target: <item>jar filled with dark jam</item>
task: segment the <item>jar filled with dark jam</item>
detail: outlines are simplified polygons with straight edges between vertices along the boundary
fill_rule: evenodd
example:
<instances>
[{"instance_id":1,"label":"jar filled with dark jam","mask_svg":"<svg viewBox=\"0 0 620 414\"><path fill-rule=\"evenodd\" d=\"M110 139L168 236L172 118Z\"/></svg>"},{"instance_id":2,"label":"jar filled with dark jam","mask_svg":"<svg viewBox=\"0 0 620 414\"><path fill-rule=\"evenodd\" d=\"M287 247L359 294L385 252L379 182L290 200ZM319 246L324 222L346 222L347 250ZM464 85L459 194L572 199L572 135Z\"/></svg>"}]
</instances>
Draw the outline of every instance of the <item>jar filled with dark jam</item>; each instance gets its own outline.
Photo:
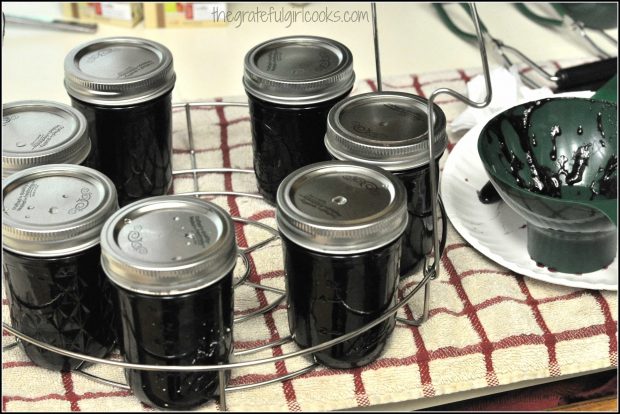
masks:
<instances>
[{"instance_id":1,"label":"jar filled with dark jam","mask_svg":"<svg viewBox=\"0 0 620 414\"><path fill-rule=\"evenodd\" d=\"M406 194L402 183L391 174L379 168L351 162L331 161L309 165L294 172L283 181L278 191L276 220L282 238L285 278L287 290L289 327L296 343L303 348L315 346L351 332L375 320L396 303L402 235L407 223ZM322 365L340 369L363 366L375 360L381 353L395 325L395 315L353 338L313 354Z\"/></svg>"},{"instance_id":2,"label":"jar filled with dark jam","mask_svg":"<svg viewBox=\"0 0 620 414\"><path fill-rule=\"evenodd\" d=\"M64 65L65 73L65 87L71 98L72 105L84 114L88 122L93 148L90 163L112 179L117 188L120 206L147 197L167 194L172 184L171 153L172 149L171 93L175 83L172 54L164 45L145 39L122 37L100 39L78 46L67 55Z\"/></svg>"},{"instance_id":3,"label":"jar filled with dark jam","mask_svg":"<svg viewBox=\"0 0 620 414\"><path fill-rule=\"evenodd\" d=\"M362 94L347 98L339 103L330 111L324 144L334 159L355 161L379 167L389 171L398 177L406 187L409 219L403 240L401 260L401 274L407 275L420 270L425 255L431 253L433 245L433 227L432 204L428 144L428 101L422 97L405 93L385 91ZM447 146L446 121L444 113L438 106L434 104L434 137L433 148L435 160L433 166L439 178L439 160Z\"/></svg>"},{"instance_id":4,"label":"jar filled with dark jam","mask_svg":"<svg viewBox=\"0 0 620 414\"><path fill-rule=\"evenodd\" d=\"M17 171L44 164L76 164L89 166L86 161L91 149L91 142L88 134L86 118L79 111L67 105L49 101L36 101L32 100L12 102L2 106L2 177L5 178Z\"/></svg>"},{"instance_id":5,"label":"jar filled with dark jam","mask_svg":"<svg viewBox=\"0 0 620 414\"><path fill-rule=\"evenodd\" d=\"M244 86L248 97L253 143L254 168L259 191L269 203L275 204L278 186L287 175L299 168L316 162L330 160L323 143L328 112L339 101L348 95L353 86L355 78L352 54L346 46L334 40L311 36L291 36L266 41L252 48L245 56Z\"/></svg>"},{"instance_id":6,"label":"jar filled with dark jam","mask_svg":"<svg viewBox=\"0 0 620 414\"><path fill-rule=\"evenodd\" d=\"M122 354L127 362L152 365L214 365L227 363L232 353L234 306L232 280L237 252L232 219L223 209L211 203L190 197L160 196L135 202L121 209L106 222L101 234L102 253L101 260L104 270L116 288L121 317L123 336ZM144 403L166 409L184 410L199 406L212 397L219 384L217 371L199 371L193 372L126 370L125 374L129 385L136 396Z\"/></svg>"},{"instance_id":7,"label":"jar filled with dark jam","mask_svg":"<svg viewBox=\"0 0 620 414\"><path fill-rule=\"evenodd\" d=\"M2 232L4 285L9 305L12 326L28 336L59 348L96 357L105 357L114 346L116 316L112 296L113 291L100 265L100 231L105 221L118 207L115 189L111 181L98 171L78 165L51 164L31 168L12 174L3 184ZM20 345L34 363L45 368L64 371L78 368L84 363L79 360L65 357L21 340Z\"/></svg>"}]
</instances>

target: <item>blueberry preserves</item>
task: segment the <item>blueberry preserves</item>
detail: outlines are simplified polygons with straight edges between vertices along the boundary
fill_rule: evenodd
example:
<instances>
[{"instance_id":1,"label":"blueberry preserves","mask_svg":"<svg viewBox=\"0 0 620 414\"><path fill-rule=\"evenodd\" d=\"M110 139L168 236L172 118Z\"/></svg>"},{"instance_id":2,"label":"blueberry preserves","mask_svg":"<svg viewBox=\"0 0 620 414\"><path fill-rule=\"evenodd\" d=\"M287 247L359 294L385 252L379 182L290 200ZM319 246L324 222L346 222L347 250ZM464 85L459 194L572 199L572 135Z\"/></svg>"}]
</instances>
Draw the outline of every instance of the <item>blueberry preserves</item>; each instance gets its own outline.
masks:
<instances>
[{"instance_id":1,"label":"blueberry preserves","mask_svg":"<svg viewBox=\"0 0 620 414\"><path fill-rule=\"evenodd\" d=\"M88 122L93 149L90 159L92 165L111 178L117 188L120 206L147 197L167 194L172 184L171 146L172 132L171 117L171 94L175 81L172 55L166 47L158 43L138 38L120 37L100 39L78 46L69 53L65 60L65 87L72 100L72 105L84 114Z\"/></svg>"},{"instance_id":2,"label":"blueberry preserves","mask_svg":"<svg viewBox=\"0 0 620 414\"><path fill-rule=\"evenodd\" d=\"M383 168L397 176L403 183L406 189L409 219L403 240L401 263L401 273L405 275L419 270L423 262L423 258L432 251L433 223L428 144L428 100L415 95L390 91L357 95L346 99L335 105L329 114L325 145L335 159L356 161ZM434 115L435 140L433 146L435 160L433 164L439 177L439 160L447 145L446 120L443 111L435 104Z\"/></svg>"},{"instance_id":3,"label":"blueberry preserves","mask_svg":"<svg viewBox=\"0 0 620 414\"><path fill-rule=\"evenodd\" d=\"M390 173L379 168L351 162L332 161L313 164L298 170L286 178L278 190L276 219L283 242L284 263L289 307L288 314L290 329L296 343L303 348L315 346L356 330L378 318L396 302L402 236L407 223L406 194L402 183ZM332 368L351 368L368 364L380 355L395 324L395 314L376 326L350 339L314 354L319 362Z\"/></svg>"},{"instance_id":4,"label":"blueberry preserves","mask_svg":"<svg viewBox=\"0 0 620 414\"><path fill-rule=\"evenodd\" d=\"M127 362L154 365L215 365L227 362L232 352L233 295L232 278L237 251L232 220L226 212L214 204L188 197L160 196L135 202L121 209L107 221L101 233L102 265L108 277L115 286L120 310L123 334L123 345L121 352ZM218 385L218 373L213 371L199 371L193 372L125 370L127 381L133 392L142 402L162 408L183 410L197 407L212 397Z\"/></svg>"},{"instance_id":5,"label":"blueberry preserves","mask_svg":"<svg viewBox=\"0 0 620 414\"><path fill-rule=\"evenodd\" d=\"M500 201L501 197L491 182L489 181L477 192L479 201L484 204L492 204Z\"/></svg>"},{"instance_id":6,"label":"blueberry preserves","mask_svg":"<svg viewBox=\"0 0 620 414\"><path fill-rule=\"evenodd\" d=\"M91 143L87 129L87 122L84 116L74 108L60 103L48 101L18 101L3 105L2 130L2 177L4 178L17 171L44 164L77 164L89 166L86 161L91 149Z\"/></svg>"},{"instance_id":7,"label":"blueberry preserves","mask_svg":"<svg viewBox=\"0 0 620 414\"><path fill-rule=\"evenodd\" d=\"M327 116L332 106L348 95L354 85L353 59L350 50L342 44L330 39L311 36L292 36L269 40L254 47L245 56L244 86L248 96L253 142L254 167L259 191L269 203L275 203L278 186L287 175L300 167L329 159L329 155L323 145Z\"/></svg>"},{"instance_id":8,"label":"blueberry preserves","mask_svg":"<svg viewBox=\"0 0 620 414\"><path fill-rule=\"evenodd\" d=\"M118 208L114 186L109 179L97 171L83 166L63 164L52 164L27 169L11 175L3 185L3 267L5 288L9 304L11 322L14 328L31 337L60 348L97 357L105 357L114 346L116 321L111 287L100 266L99 233L106 219ZM82 365L82 361L62 356L22 341L20 344L30 359L39 366L55 370L70 370Z\"/></svg>"}]
</instances>

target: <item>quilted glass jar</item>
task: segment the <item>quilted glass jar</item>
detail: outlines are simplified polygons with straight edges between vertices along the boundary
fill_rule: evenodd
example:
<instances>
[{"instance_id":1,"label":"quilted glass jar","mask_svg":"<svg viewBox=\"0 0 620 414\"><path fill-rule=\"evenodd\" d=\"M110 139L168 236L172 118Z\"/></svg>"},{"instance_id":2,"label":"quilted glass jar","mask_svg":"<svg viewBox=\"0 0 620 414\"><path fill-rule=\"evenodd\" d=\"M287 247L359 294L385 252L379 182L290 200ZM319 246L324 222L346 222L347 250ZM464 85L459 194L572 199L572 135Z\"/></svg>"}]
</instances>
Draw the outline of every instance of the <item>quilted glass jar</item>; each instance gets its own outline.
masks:
<instances>
[{"instance_id":1,"label":"quilted glass jar","mask_svg":"<svg viewBox=\"0 0 620 414\"><path fill-rule=\"evenodd\" d=\"M329 156L323 144L328 112L336 103L348 95L354 85L353 59L350 50L344 45L334 40L312 36L290 36L266 41L252 48L245 57L244 87L248 96L253 144L253 163L259 191L269 203L275 204L278 186L285 177L296 169L316 162L329 160Z\"/></svg>"},{"instance_id":2,"label":"quilted glass jar","mask_svg":"<svg viewBox=\"0 0 620 414\"><path fill-rule=\"evenodd\" d=\"M396 303L402 235L407 223L406 196L402 183L391 174L378 168L350 162L331 161L311 165L295 171L283 181L278 191L277 224L282 238L285 276L289 307L288 311L289 327L296 343L303 348L315 346L349 333L373 321ZM366 365L379 356L395 326L395 313L389 318L357 336L314 354L319 362L332 368L351 368Z\"/></svg>"},{"instance_id":3,"label":"quilted glass jar","mask_svg":"<svg viewBox=\"0 0 620 414\"><path fill-rule=\"evenodd\" d=\"M93 146L93 165L112 179L117 189L120 206L146 197L166 194L171 187L172 179L171 153L172 149L172 123L171 95L175 82L172 53L164 46L150 40L128 37L117 37L94 40L76 47L65 57L65 87L71 98L72 105L85 115L89 126L89 133Z\"/></svg>"},{"instance_id":4,"label":"quilted glass jar","mask_svg":"<svg viewBox=\"0 0 620 414\"><path fill-rule=\"evenodd\" d=\"M403 241L401 260L401 274L406 275L419 270L426 255L430 254L432 247L434 221L432 215L432 202L428 145L428 101L422 97L400 92L385 91L362 94L350 97L335 105L329 113L325 145L334 159L355 161L382 168L389 171L401 180L407 192L408 222ZM439 160L447 146L446 121L443 111L435 104L434 115L435 140L433 144L434 158L432 165L439 178Z\"/></svg>"},{"instance_id":5,"label":"quilted glass jar","mask_svg":"<svg viewBox=\"0 0 620 414\"><path fill-rule=\"evenodd\" d=\"M227 362L232 352L233 295L232 278L237 256L233 222L228 213L216 205L192 197L160 196L135 202L121 209L107 221L102 230L102 264L108 277L114 284L118 299L123 335L121 352L127 362L154 365L215 365ZM129 385L136 396L144 403L161 408L183 410L197 407L210 399L219 385L218 373L213 371L182 372L178 371L145 371L131 369L124 371Z\"/></svg>"},{"instance_id":6,"label":"quilted glass jar","mask_svg":"<svg viewBox=\"0 0 620 414\"><path fill-rule=\"evenodd\" d=\"M2 240L4 280L12 326L28 336L60 348L97 357L105 357L114 346L116 329L115 309L111 287L102 270L99 261L100 256L99 235L105 220L118 208L115 189L111 181L98 171L83 166L64 164L52 164L27 169L11 175L3 184ZM70 370L82 365L82 361L66 357L21 341L20 345L35 364L52 370Z\"/></svg>"}]
</instances>

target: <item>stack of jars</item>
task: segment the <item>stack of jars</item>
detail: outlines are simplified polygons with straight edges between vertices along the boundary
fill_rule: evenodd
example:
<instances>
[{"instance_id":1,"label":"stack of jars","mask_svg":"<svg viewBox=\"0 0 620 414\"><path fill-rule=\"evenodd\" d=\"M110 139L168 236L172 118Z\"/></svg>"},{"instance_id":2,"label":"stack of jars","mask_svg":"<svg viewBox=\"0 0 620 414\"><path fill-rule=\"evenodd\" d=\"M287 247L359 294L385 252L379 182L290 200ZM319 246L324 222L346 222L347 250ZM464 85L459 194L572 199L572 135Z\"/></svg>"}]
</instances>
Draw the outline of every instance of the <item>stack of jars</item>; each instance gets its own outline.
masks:
<instances>
[{"instance_id":1,"label":"stack of jars","mask_svg":"<svg viewBox=\"0 0 620 414\"><path fill-rule=\"evenodd\" d=\"M175 81L171 51L159 43L137 38L107 38L84 44L71 51L65 61L65 85L73 106L47 101L21 101L3 105L3 270L12 326L24 334L58 348L100 358L106 357L117 344L127 362L156 365L207 365L226 363L232 354L233 300L232 276L237 256L233 222L229 214L214 204L193 198L167 196L172 184L171 146L171 94ZM127 382L140 401L163 408L186 409L195 407L211 399L218 385L218 373L126 370ZM21 341L20 345L34 364L53 370L74 370L86 365L83 361L67 357Z\"/></svg>"},{"instance_id":2,"label":"stack of jars","mask_svg":"<svg viewBox=\"0 0 620 414\"><path fill-rule=\"evenodd\" d=\"M340 43L329 39L307 36L294 36L275 39L259 44L248 52L245 58L244 84L249 102L255 173L259 191L267 201L277 206L277 223L282 239L287 290L289 327L296 343L304 349L335 339L358 329L378 318L396 303L399 275L412 274L420 269L424 259L433 249L433 224L430 168L438 169L439 160L447 145L445 116L438 106L434 105L434 161L429 163L427 102L423 97L397 92L378 92L349 96L354 82L351 51ZM350 368L368 364L378 357L395 325L394 313L390 318L355 337L315 354L317 361L334 368Z\"/></svg>"},{"instance_id":3,"label":"stack of jars","mask_svg":"<svg viewBox=\"0 0 620 414\"><path fill-rule=\"evenodd\" d=\"M3 106L3 265L12 325L24 334L62 349L103 358L118 344L126 362L153 365L209 365L229 363L232 354L234 298L232 280L237 255L232 218L220 207L199 199L166 195L171 191L171 94L175 81L171 51L156 42L134 38L107 38L84 44L71 51L65 61L65 85L73 106L44 101L21 101ZM355 80L352 55L348 48L335 40L311 36L291 36L263 42L246 53L243 81L249 101L255 172L259 193L278 209L276 219L282 240L291 332L299 347L309 348L337 338L371 323L395 305L399 275L414 273L431 249L433 228L429 174L446 147L445 118L440 108L435 106L436 160L428 164L426 99L394 91L349 96ZM158 371L127 369L126 378L135 395L146 404L172 409L190 409L209 400L218 386L218 375L212 371ZM366 365L379 357L395 325L395 314L364 332L313 355L322 365L342 369ZM55 370L80 369L85 363L23 342L19 343L36 365Z\"/></svg>"}]
</instances>

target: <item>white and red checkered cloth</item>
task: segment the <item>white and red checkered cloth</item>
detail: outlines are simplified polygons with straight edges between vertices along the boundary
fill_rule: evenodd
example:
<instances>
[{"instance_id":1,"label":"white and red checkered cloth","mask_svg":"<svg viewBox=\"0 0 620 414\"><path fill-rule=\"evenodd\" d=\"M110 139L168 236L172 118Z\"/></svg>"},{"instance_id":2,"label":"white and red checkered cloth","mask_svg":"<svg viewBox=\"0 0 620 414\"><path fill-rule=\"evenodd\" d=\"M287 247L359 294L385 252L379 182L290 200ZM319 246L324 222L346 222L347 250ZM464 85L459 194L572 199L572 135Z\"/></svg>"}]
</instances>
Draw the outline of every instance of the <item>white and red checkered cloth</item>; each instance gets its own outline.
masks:
<instances>
[{"instance_id":1,"label":"white and red checkered cloth","mask_svg":"<svg viewBox=\"0 0 620 414\"><path fill-rule=\"evenodd\" d=\"M515 274L487 259L466 243L450 225L446 250L441 262L441 277L433 282L429 319L419 328L398 324L383 355L369 366L350 370L334 370L321 367L298 378L251 389L226 393L229 411L312 411L341 409L404 401L536 379L617 367L617 292L584 290L548 284ZM18 347L3 352L2 411L148 411L152 409L142 404L128 391L97 383L77 373L58 373L35 367ZM198 168L230 167L252 169L251 136L247 109L242 107L200 107L190 110L196 162ZM286 306L284 302L268 313L234 325L236 351L253 348L289 335ZM383 89L403 91L426 96L439 87L450 87L466 94L466 80L479 73L479 69L394 77L386 79ZM285 289L279 240L252 254L250 281ZM312 361L308 356L233 370L229 386L237 386L272 379L307 366ZM250 218L275 227L274 209L260 200L245 197L220 196L207 198L226 208L234 216ZM226 173L222 174L197 174L200 191L235 191L257 193L253 174ZM174 170L192 168L185 112L182 108L174 111ZM236 290L236 315L241 316L270 303L279 295L243 286ZM238 225L237 240L242 247L252 245L270 236L258 227ZM291 343L241 357L235 357L235 361L267 358L293 352L298 348ZM449 122L465 109L465 105L451 97L437 102L444 111ZM92 373L120 382L125 380L121 369L99 365L87 369ZM192 174L174 176L174 192L181 193L195 190ZM420 315L422 297L419 293L412 303L399 311L400 316ZM377 89L373 81L359 81L353 94ZM219 403L214 400L197 410L202 411L220 410ZM3 321L8 322L8 304L3 298ZM4 331L3 345L12 342L14 338ZM418 277L406 282L405 290L415 285ZM459 139L450 133L450 149ZM237 97L226 101L245 101L245 97ZM561 66L554 62L550 70Z\"/></svg>"}]
</instances>

